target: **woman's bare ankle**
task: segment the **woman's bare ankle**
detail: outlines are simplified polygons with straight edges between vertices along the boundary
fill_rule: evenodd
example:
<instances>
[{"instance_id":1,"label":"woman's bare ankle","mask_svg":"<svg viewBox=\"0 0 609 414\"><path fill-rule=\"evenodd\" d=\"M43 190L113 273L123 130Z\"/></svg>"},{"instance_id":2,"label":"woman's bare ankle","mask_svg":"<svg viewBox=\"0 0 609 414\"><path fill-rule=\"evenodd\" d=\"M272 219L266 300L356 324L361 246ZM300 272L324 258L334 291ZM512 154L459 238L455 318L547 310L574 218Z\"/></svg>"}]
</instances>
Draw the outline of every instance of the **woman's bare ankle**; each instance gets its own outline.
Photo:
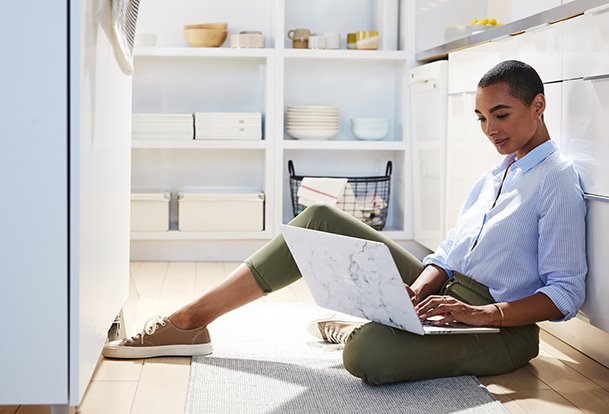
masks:
<instances>
[{"instance_id":1,"label":"woman's bare ankle","mask_svg":"<svg viewBox=\"0 0 609 414\"><path fill-rule=\"evenodd\" d=\"M186 310L180 309L172 314L168 317L171 322L176 326L181 329L191 329L198 328L207 324L208 323L201 318L195 316Z\"/></svg>"}]
</instances>

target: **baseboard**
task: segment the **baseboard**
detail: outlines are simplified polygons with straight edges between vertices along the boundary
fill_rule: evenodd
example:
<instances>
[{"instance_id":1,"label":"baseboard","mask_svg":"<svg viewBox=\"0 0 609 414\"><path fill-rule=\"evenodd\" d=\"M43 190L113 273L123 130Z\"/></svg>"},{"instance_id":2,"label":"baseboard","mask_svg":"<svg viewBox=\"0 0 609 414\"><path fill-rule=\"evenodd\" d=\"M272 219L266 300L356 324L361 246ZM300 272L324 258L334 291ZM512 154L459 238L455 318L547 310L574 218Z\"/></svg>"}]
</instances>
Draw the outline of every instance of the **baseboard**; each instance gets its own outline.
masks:
<instances>
[{"instance_id":1,"label":"baseboard","mask_svg":"<svg viewBox=\"0 0 609 414\"><path fill-rule=\"evenodd\" d=\"M596 361L609 368L609 333L603 331L578 318L574 318L568 321L558 323L550 322L542 322L537 324L543 329Z\"/></svg>"}]
</instances>

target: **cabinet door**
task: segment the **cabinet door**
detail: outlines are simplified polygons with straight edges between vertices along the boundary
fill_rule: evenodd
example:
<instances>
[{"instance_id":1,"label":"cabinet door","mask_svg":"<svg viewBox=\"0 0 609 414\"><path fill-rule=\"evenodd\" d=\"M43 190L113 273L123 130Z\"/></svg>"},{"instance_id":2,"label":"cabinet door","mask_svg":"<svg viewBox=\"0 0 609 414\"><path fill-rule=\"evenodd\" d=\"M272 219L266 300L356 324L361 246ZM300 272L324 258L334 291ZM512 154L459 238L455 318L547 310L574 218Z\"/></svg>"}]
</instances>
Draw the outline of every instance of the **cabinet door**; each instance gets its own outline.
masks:
<instances>
[{"instance_id":1,"label":"cabinet door","mask_svg":"<svg viewBox=\"0 0 609 414\"><path fill-rule=\"evenodd\" d=\"M602 9L568 20L564 22L564 35L563 74L564 80L609 73L609 4Z\"/></svg>"},{"instance_id":2,"label":"cabinet door","mask_svg":"<svg viewBox=\"0 0 609 414\"><path fill-rule=\"evenodd\" d=\"M606 273L609 266L609 256L607 252L609 248L609 243L607 237L609 233L609 198L605 202L588 200L587 227L587 258L589 269L586 282L586 300L581 310L590 320L591 324L609 333L609 301L607 301L607 292L609 292L609 278L606 277Z\"/></svg>"},{"instance_id":3,"label":"cabinet door","mask_svg":"<svg viewBox=\"0 0 609 414\"><path fill-rule=\"evenodd\" d=\"M593 80L578 80L563 82L563 121L562 146L563 152L573 160L580 175L584 191L587 193L605 196L609 196L609 136L607 132L609 128L609 78Z\"/></svg>"},{"instance_id":4,"label":"cabinet door","mask_svg":"<svg viewBox=\"0 0 609 414\"><path fill-rule=\"evenodd\" d=\"M561 139L562 135L562 83L552 83L544 85L544 92L546 99L546 109L544 113L544 121L552 140L555 141L563 153L565 153L562 149L563 144Z\"/></svg>"},{"instance_id":5,"label":"cabinet door","mask_svg":"<svg viewBox=\"0 0 609 414\"><path fill-rule=\"evenodd\" d=\"M475 93L464 93L455 95L449 95L448 100L447 166L447 183L446 229L450 231L455 225L459 211L473 185L483 173L497 164L503 159L481 130L474 111Z\"/></svg>"},{"instance_id":6,"label":"cabinet door","mask_svg":"<svg viewBox=\"0 0 609 414\"><path fill-rule=\"evenodd\" d=\"M445 155L446 135L446 109L447 101L446 90L434 90L426 92L413 93L411 98L412 104L413 174L414 198L414 227L415 241L432 250L436 249L445 236L444 217L445 205L445 169L446 159Z\"/></svg>"},{"instance_id":7,"label":"cabinet door","mask_svg":"<svg viewBox=\"0 0 609 414\"><path fill-rule=\"evenodd\" d=\"M449 54L449 93L474 92L480 79L491 67L489 52L489 42Z\"/></svg>"},{"instance_id":8,"label":"cabinet door","mask_svg":"<svg viewBox=\"0 0 609 414\"><path fill-rule=\"evenodd\" d=\"M486 64L486 70L490 69L495 65L502 61L509 60L519 60L519 53L522 43L522 35L518 36L496 39L488 44L488 56ZM479 75L481 76L485 73L481 73Z\"/></svg>"},{"instance_id":9,"label":"cabinet door","mask_svg":"<svg viewBox=\"0 0 609 414\"><path fill-rule=\"evenodd\" d=\"M563 29L563 23L561 22L555 24L538 27L530 30L520 36L516 36L513 40L519 42L517 59L529 64L536 70L544 82L558 81L563 79L562 72Z\"/></svg>"}]
</instances>

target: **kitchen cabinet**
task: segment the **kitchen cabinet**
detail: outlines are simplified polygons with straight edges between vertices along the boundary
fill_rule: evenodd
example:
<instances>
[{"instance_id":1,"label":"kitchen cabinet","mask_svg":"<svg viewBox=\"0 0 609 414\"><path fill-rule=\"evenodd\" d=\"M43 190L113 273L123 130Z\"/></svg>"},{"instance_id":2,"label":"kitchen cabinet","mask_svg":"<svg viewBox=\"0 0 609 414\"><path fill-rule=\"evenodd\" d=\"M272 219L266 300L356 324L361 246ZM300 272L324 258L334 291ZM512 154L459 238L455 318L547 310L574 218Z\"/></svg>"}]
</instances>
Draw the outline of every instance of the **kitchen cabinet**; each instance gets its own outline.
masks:
<instances>
[{"instance_id":1,"label":"kitchen cabinet","mask_svg":"<svg viewBox=\"0 0 609 414\"><path fill-rule=\"evenodd\" d=\"M580 175L584 191L588 194L609 198L609 137L607 133L609 126L609 73L604 78L582 79L563 82L564 101L563 106L563 152L573 160Z\"/></svg>"},{"instance_id":2,"label":"kitchen cabinet","mask_svg":"<svg viewBox=\"0 0 609 414\"><path fill-rule=\"evenodd\" d=\"M527 63L534 67L540 76L544 83L559 81L563 80L563 40L564 22L559 22L552 24L545 24L529 29L524 33L506 41L506 43L512 43L516 50L516 54L512 57Z\"/></svg>"},{"instance_id":3,"label":"kitchen cabinet","mask_svg":"<svg viewBox=\"0 0 609 414\"><path fill-rule=\"evenodd\" d=\"M605 74L609 73L609 3L587 11L584 15L564 22L564 36L563 71L564 79L572 79Z\"/></svg>"},{"instance_id":4,"label":"kitchen cabinet","mask_svg":"<svg viewBox=\"0 0 609 414\"><path fill-rule=\"evenodd\" d=\"M609 74L604 76L565 81L563 85L563 130L564 152L573 160L581 178L583 188L588 200L587 231L587 246L589 273L587 279L586 301L581 310L592 325L609 333L609 304L606 300L606 294L609 290L609 282L605 276L607 267L606 251L608 246L607 235L609 220L609 138L607 132L609 125Z\"/></svg>"},{"instance_id":5,"label":"kitchen cabinet","mask_svg":"<svg viewBox=\"0 0 609 414\"><path fill-rule=\"evenodd\" d=\"M74 1L39 1L35 3L3 2L0 6L1 15L12 16L2 26L4 38L9 38L9 33L20 33L20 41L3 43L3 53L12 57L12 64L0 67L0 88L2 92L2 133L0 156L0 182L6 193L6 220L0 254L3 270L0 279L0 308L5 316L4 331L8 334L0 347L0 404L53 405L52 412L66 412L80 402L98 361L110 327L127 296L129 284L129 208L131 79L120 71L107 38L95 20L100 2ZM26 20L37 29L24 31L22 25Z\"/></svg>"},{"instance_id":6,"label":"kitchen cabinet","mask_svg":"<svg viewBox=\"0 0 609 414\"><path fill-rule=\"evenodd\" d=\"M411 69L410 81L411 109L411 123L413 170L413 189L414 237L415 241L431 250L435 250L446 236L445 214L446 210L446 158L448 61L438 61Z\"/></svg>"},{"instance_id":7,"label":"kitchen cabinet","mask_svg":"<svg viewBox=\"0 0 609 414\"><path fill-rule=\"evenodd\" d=\"M165 1L152 0L141 5L138 33L157 33L157 47L136 49L133 82L133 113L258 112L263 113L263 139L259 141L132 140L132 186L134 190L168 190L172 192L170 232L131 232L132 260L168 259L181 260L241 260L277 234L280 224L289 222L293 217L289 188L288 159L293 161L297 174L308 175L359 176L383 175L388 160L393 162L391 195L386 226L383 232L395 239L412 239L411 179L406 110L407 94L408 50L346 51L346 34L360 30L372 30L372 0L339 0L329 3L321 0L305 3L277 0L249 2L243 0L191 2L184 0L172 4L172 13L167 17ZM256 189L265 193L264 230L252 232L178 232L176 195L179 190L210 187L223 189L240 188ZM291 105L322 105L339 106L340 132L329 141L295 140L284 129L285 108ZM181 36L182 24L227 21L229 36L244 30L259 30L266 36L266 49L231 49L229 38L221 48L189 48ZM294 28L308 28L313 32L340 32L342 50L319 50L293 49L286 33ZM387 138L377 142L358 141L350 132L350 118L377 117L391 119L391 129ZM217 249L218 241L235 248ZM401 24L409 17L402 9ZM401 5L407 8L412 6L405 1Z\"/></svg>"}]
</instances>

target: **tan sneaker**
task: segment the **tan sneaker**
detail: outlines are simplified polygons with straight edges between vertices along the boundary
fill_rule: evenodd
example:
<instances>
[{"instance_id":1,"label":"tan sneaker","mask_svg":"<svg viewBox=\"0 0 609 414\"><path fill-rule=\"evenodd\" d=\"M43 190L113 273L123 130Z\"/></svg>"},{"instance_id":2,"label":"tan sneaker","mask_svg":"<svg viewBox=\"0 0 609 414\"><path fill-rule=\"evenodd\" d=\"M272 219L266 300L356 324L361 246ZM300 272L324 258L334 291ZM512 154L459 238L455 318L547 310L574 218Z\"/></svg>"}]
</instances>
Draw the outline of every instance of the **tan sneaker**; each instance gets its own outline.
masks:
<instances>
[{"instance_id":1,"label":"tan sneaker","mask_svg":"<svg viewBox=\"0 0 609 414\"><path fill-rule=\"evenodd\" d=\"M212 346L209 333L206 326L192 329L181 329L176 326L166 317L152 316L146 323L142 332L130 338L110 342L105 345L102 351L103 356L111 358L137 359L164 356L182 356L205 355L212 353Z\"/></svg>"},{"instance_id":2,"label":"tan sneaker","mask_svg":"<svg viewBox=\"0 0 609 414\"><path fill-rule=\"evenodd\" d=\"M337 344L342 347L353 330L361 326L365 322L337 318L335 315L317 318L311 321L307 325L307 331L313 336L319 339L333 344Z\"/></svg>"}]
</instances>

